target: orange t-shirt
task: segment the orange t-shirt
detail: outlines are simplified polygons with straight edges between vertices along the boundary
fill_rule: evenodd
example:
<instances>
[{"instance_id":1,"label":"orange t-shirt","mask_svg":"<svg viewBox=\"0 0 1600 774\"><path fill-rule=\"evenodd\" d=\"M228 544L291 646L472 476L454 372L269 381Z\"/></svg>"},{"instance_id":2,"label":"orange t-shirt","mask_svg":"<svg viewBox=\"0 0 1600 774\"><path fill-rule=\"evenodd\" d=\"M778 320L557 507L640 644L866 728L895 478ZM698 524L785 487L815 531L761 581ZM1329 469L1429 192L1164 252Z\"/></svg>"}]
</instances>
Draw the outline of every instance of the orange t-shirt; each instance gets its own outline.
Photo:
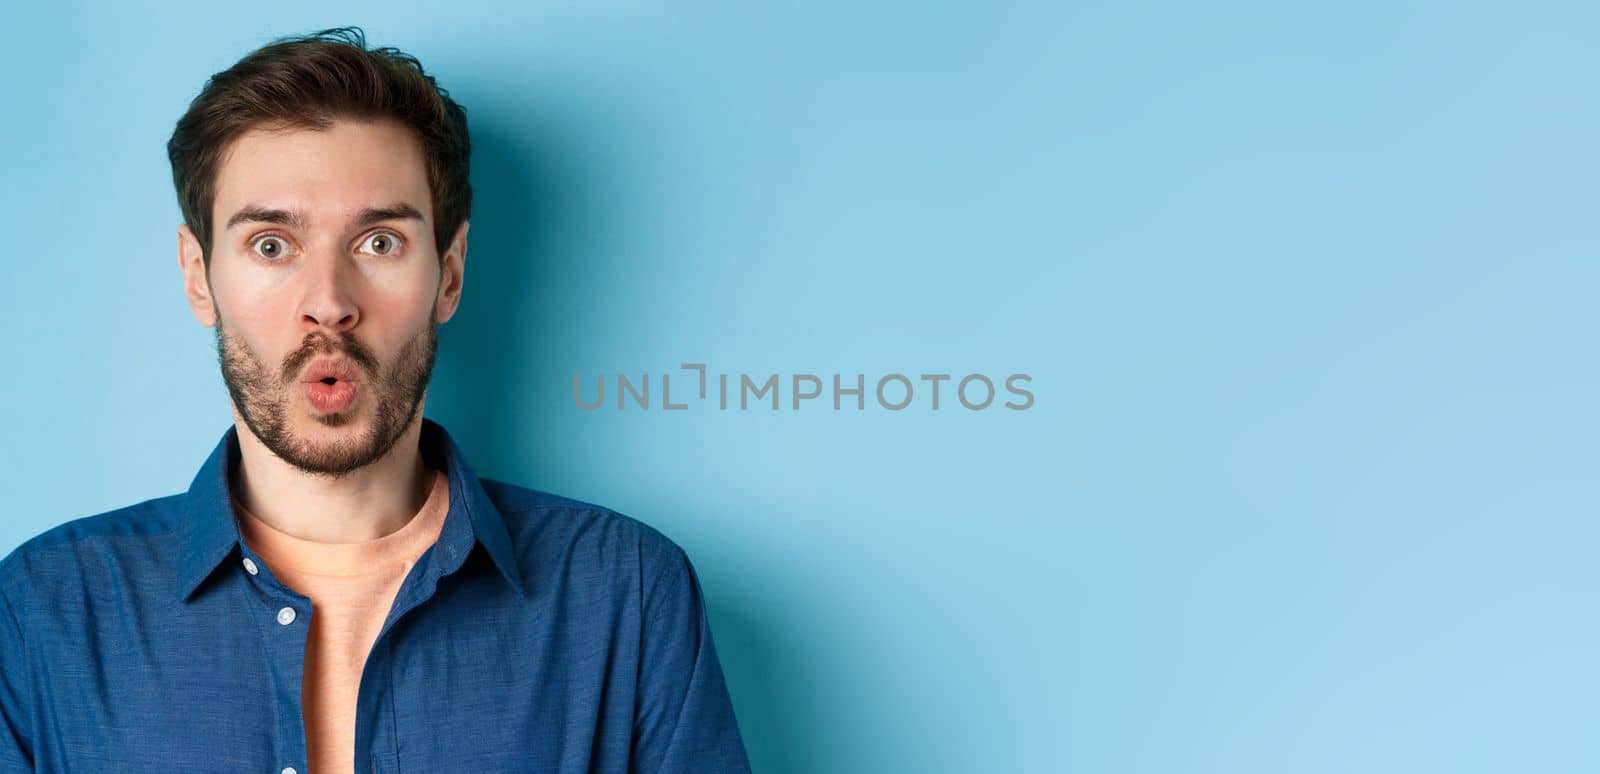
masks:
<instances>
[{"instance_id":1,"label":"orange t-shirt","mask_svg":"<svg viewBox=\"0 0 1600 774\"><path fill-rule=\"evenodd\" d=\"M378 539L356 543L325 543L298 538L271 527L233 500L244 542L261 557L276 578L295 591L310 598L313 608L305 654L302 702L310 774L353 772L356 703L363 666L401 585L413 565L437 539L448 510L448 476L433 470L433 485L424 506L404 527Z\"/></svg>"}]
</instances>

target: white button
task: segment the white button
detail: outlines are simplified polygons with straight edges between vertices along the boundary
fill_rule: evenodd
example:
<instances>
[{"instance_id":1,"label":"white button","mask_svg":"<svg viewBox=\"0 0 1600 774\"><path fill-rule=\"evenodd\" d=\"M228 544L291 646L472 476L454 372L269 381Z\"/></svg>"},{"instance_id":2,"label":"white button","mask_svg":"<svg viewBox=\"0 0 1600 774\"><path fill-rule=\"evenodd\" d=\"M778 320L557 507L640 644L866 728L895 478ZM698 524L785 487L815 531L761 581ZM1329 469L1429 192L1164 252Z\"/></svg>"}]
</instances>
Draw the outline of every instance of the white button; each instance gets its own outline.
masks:
<instances>
[{"instance_id":1,"label":"white button","mask_svg":"<svg viewBox=\"0 0 1600 774\"><path fill-rule=\"evenodd\" d=\"M244 567L247 573L251 575L256 575L258 572L258 567L249 557L245 557L242 561Z\"/></svg>"},{"instance_id":2,"label":"white button","mask_svg":"<svg viewBox=\"0 0 1600 774\"><path fill-rule=\"evenodd\" d=\"M281 774L297 774L296 770L292 767L286 767L282 769Z\"/></svg>"},{"instance_id":3,"label":"white button","mask_svg":"<svg viewBox=\"0 0 1600 774\"><path fill-rule=\"evenodd\" d=\"M290 607L284 607L277 612L277 621L282 625L289 625L295 620L296 614L294 609Z\"/></svg>"}]
</instances>

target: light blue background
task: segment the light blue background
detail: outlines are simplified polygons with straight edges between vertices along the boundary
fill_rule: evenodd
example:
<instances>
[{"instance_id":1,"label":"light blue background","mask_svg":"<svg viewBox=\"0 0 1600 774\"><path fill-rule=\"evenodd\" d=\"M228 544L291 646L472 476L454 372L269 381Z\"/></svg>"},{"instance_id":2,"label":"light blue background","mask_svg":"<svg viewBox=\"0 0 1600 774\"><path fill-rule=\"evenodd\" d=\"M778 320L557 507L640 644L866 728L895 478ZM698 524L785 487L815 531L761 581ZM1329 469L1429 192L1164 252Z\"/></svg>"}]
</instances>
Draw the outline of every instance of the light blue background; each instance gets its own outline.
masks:
<instances>
[{"instance_id":1,"label":"light blue background","mask_svg":"<svg viewBox=\"0 0 1600 774\"><path fill-rule=\"evenodd\" d=\"M290 3L9 7L4 96L3 470L13 500L0 527L0 551L58 522L182 490L230 420L209 330L194 323L181 295L166 137L204 79L271 37L349 23L417 55L470 111L476 194L464 309L445 329L428 414L452 429L482 474L605 504L655 525L686 548L704 580L715 636L753 761L760 772L1560 772L1600 768L1596 386L1600 105L1592 4L1115 4L1115 10L993 3L615 4ZM907 411L578 411L571 398L573 374L662 373L692 360L726 374L1032 373L1033 409Z\"/></svg>"}]
</instances>

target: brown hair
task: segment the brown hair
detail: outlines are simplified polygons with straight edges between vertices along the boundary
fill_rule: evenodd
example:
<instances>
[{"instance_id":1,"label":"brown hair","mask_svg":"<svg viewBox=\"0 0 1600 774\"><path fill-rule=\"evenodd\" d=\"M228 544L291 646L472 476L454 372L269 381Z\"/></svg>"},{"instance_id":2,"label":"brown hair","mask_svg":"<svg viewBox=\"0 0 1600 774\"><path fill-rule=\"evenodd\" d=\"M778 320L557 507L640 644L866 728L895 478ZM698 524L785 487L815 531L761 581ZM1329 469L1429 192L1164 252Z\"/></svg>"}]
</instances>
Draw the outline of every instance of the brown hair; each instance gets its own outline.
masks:
<instances>
[{"instance_id":1,"label":"brown hair","mask_svg":"<svg viewBox=\"0 0 1600 774\"><path fill-rule=\"evenodd\" d=\"M395 120L413 130L423 150L433 208L435 245L442 257L459 225L469 217L472 197L469 177L470 141L465 112L425 71L417 59L391 47L368 49L360 27L344 27L275 40L249 54L228 69L212 76L178 122L167 147L182 216L201 244L205 263L209 267L215 183L221 158L230 143L245 132L261 126L326 130L336 119Z\"/></svg>"}]
</instances>

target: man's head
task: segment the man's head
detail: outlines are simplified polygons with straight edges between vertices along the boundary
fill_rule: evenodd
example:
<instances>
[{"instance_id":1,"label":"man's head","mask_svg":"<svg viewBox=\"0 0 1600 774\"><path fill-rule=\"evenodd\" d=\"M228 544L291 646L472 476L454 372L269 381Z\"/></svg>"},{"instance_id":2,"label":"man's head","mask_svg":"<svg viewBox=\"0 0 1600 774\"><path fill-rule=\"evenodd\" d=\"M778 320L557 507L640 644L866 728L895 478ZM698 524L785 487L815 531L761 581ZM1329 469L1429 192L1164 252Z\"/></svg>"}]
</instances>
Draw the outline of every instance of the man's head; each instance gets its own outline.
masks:
<instances>
[{"instance_id":1,"label":"man's head","mask_svg":"<svg viewBox=\"0 0 1600 774\"><path fill-rule=\"evenodd\" d=\"M468 174L470 146L464 112L412 58L391 48L367 50L359 30L342 29L273 42L211 78L177 126L167 148L185 224L179 228L179 259L191 308L202 324L215 327L223 376L239 417L276 456L307 472L334 476L365 466L386 454L419 414L435 356L436 326L452 317L460 298L471 196Z\"/></svg>"}]
</instances>

